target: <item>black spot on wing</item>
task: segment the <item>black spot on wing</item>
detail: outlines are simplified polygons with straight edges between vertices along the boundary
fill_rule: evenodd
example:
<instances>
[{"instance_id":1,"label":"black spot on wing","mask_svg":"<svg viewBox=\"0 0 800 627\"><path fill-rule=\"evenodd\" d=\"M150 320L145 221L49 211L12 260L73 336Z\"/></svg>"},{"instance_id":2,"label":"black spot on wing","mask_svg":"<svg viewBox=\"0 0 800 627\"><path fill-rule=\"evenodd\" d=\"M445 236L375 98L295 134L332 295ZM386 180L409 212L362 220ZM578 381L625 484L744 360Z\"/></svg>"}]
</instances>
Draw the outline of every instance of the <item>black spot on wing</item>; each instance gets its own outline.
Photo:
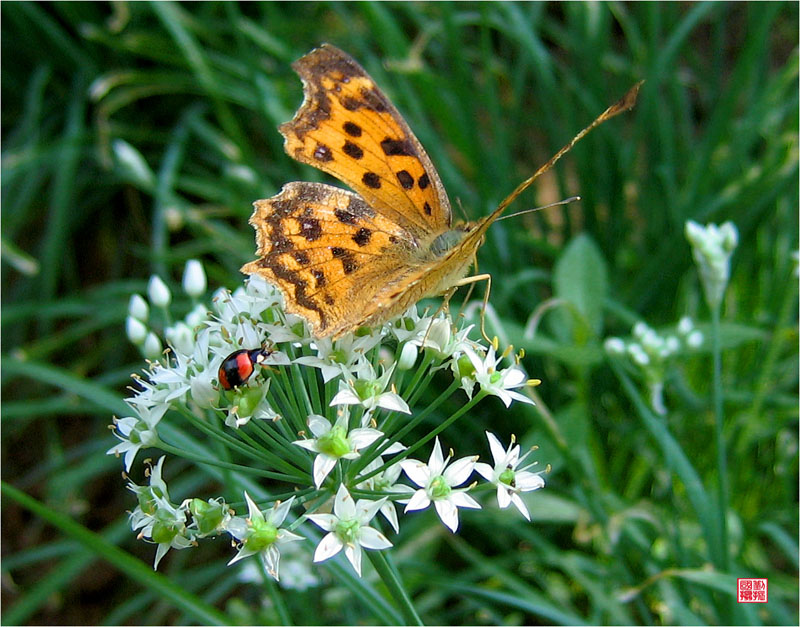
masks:
<instances>
[{"instance_id":1,"label":"black spot on wing","mask_svg":"<svg viewBox=\"0 0 800 627\"><path fill-rule=\"evenodd\" d=\"M409 190L413 187L414 183L413 177L406 170L402 170L396 173L397 178L401 185L404 189Z\"/></svg>"},{"instance_id":2,"label":"black spot on wing","mask_svg":"<svg viewBox=\"0 0 800 627\"><path fill-rule=\"evenodd\" d=\"M344 123L343 128L345 132L349 135L353 137L360 137L362 134L362 128L358 125L349 121Z\"/></svg>"},{"instance_id":3,"label":"black spot on wing","mask_svg":"<svg viewBox=\"0 0 800 627\"><path fill-rule=\"evenodd\" d=\"M327 145L319 143L315 149L313 155L316 160L323 162L328 162L333 160L333 156L331 150Z\"/></svg>"},{"instance_id":4,"label":"black spot on wing","mask_svg":"<svg viewBox=\"0 0 800 627\"><path fill-rule=\"evenodd\" d=\"M393 139L388 137L381 141L381 146L384 152L388 156L416 156L416 152L411 142L406 139Z\"/></svg>"},{"instance_id":5,"label":"black spot on wing","mask_svg":"<svg viewBox=\"0 0 800 627\"><path fill-rule=\"evenodd\" d=\"M311 272L315 279L315 287L318 288L324 287L326 284L326 279L325 275L323 271L318 269L312 269Z\"/></svg>"},{"instance_id":6,"label":"black spot on wing","mask_svg":"<svg viewBox=\"0 0 800 627\"><path fill-rule=\"evenodd\" d=\"M322 230L318 219L308 217L304 217L300 219L300 232L307 241L314 241L320 238L322 234Z\"/></svg>"},{"instance_id":7,"label":"black spot on wing","mask_svg":"<svg viewBox=\"0 0 800 627\"><path fill-rule=\"evenodd\" d=\"M362 227L357 232L352 238L357 245L362 247L366 245L370 240L372 233L370 229Z\"/></svg>"},{"instance_id":8,"label":"black spot on wing","mask_svg":"<svg viewBox=\"0 0 800 627\"><path fill-rule=\"evenodd\" d=\"M362 182L369 187L373 189L379 189L381 186L381 182L380 178L376 173L370 172L366 172L362 177Z\"/></svg>"},{"instance_id":9,"label":"black spot on wing","mask_svg":"<svg viewBox=\"0 0 800 627\"><path fill-rule=\"evenodd\" d=\"M358 264L350 251L340 247L332 247L331 252L334 257L340 259L345 274L349 274L353 272L358 268Z\"/></svg>"},{"instance_id":10,"label":"black spot on wing","mask_svg":"<svg viewBox=\"0 0 800 627\"><path fill-rule=\"evenodd\" d=\"M352 158L357 159L357 160L362 158L364 153L362 149L357 145L349 141L346 141L343 147L343 152Z\"/></svg>"}]
</instances>

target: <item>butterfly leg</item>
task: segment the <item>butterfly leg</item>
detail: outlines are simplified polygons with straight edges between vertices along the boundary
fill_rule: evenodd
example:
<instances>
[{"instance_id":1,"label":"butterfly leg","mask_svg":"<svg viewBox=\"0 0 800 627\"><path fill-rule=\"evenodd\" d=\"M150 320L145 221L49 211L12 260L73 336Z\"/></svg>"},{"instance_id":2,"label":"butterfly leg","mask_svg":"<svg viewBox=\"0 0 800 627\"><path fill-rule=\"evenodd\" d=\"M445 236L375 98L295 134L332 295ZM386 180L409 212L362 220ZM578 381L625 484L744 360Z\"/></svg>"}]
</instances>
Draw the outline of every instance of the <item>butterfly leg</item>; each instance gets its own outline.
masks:
<instances>
[{"instance_id":1,"label":"butterfly leg","mask_svg":"<svg viewBox=\"0 0 800 627\"><path fill-rule=\"evenodd\" d=\"M491 274L486 273L466 277L455 283L454 287L459 287L467 285L470 285L470 291L475 283L483 280L487 281L487 285L483 300L483 306L481 310L480 321L480 328L481 334L486 341L493 345L494 345L494 341L487 336L485 329L485 312L488 305L488 302L491 289Z\"/></svg>"}]
</instances>

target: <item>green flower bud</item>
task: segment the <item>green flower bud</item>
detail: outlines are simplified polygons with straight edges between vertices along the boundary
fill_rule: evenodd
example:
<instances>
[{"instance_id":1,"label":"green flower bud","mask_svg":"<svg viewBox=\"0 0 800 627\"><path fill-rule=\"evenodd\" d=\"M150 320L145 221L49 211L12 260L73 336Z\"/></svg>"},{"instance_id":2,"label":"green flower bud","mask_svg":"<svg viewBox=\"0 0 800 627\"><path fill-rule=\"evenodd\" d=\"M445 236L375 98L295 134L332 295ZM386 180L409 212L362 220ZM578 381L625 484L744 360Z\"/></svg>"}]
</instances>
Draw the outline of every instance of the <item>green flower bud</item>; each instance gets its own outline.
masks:
<instances>
[{"instance_id":1,"label":"green flower bud","mask_svg":"<svg viewBox=\"0 0 800 627\"><path fill-rule=\"evenodd\" d=\"M431 500L438 500L448 497L452 490L446 481L443 476L437 476L432 481L428 490Z\"/></svg>"},{"instance_id":2,"label":"green flower bud","mask_svg":"<svg viewBox=\"0 0 800 627\"><path fill-rule=\"evenodd\" d=\"M245 545L248 550L259 552L267 548L276 541L278 533L278 529L271 523L264 520L252 520L253 524L252 532L245 541Z\"/></svg>"},{"instance_id":3,"label":"green flower bud","mask_svg":"<svg viewBox=\"0 0 800 627\"><path fill-rule=\"evenodd\" d=\"M375 381L360 379L354 382L354 388L356 393L361 400L365 400L379 395L382 391L379 383Z\"/></svg>"},{"instance_id":4,"label":"green flower bud","mask_svg":"<svg viewBox=\"0 0 800 627\"><path fill-rule=\"evenodd\" d=\"M320 452L324 453L335 458L339 458L350 452L350 446L345 429L341 426L335 425L329 432L318 438L317 442Z\"/></svg>"},{"instance_id":5,"label":"green flower bud","mask_svg":"<svg viewBox=\"0 0 800 627\"><path fill-rule=\"evenodd\" d=\"M160 544L165 543L169 543L179 534L173 523L162 521L158 521L154 523L152 530L151 539L155 542Z\"/></svg>"},{"instance_id":6,"label":"green flower bud","mask_svg":"<svg viewBox=\"0 0 800 627\"><path fill-rule=\"evenodd\" d=\"M456 372L460 378L471 377L475 372L475 368L471 361L466 355L463 355L457 359L456 364Z\"/></svg>"},{"instance_id":7,"label":"green flower bud","mask_svg":"<svg viewBox=\"0 0 800 627\"><path fill-rule=\"evenodd\" d=\"M515 474L514 470L508 468L502 472L498 478L500 482L506 485L513 486L515 479Z\"/></svg>"},{"instance_id":8,"label":"green flower bud","mask_svg":"<svg viewBox=\"0 0 800 627\"><path fill-rule=\"evenodd\" d=\"M238 393L238 398L234 404L239 408L237 412L240 417L246 418L252 416L262 400L262 391L256 387L249 387L242 390Z\"/></svg>"},{"instance_id":9,"label":"green flower bud","mask_svg":"<svg viewBox=\"0 0 800 627\"><path fill-rule=\"evenodd\" d=\"M358 532L360 528L360 523L354 519L352 520L340 520L337 524L335 530L340 539L346 544L354 544L358 538Z\"/></svg>"},{"instance_id":10,"label":"green flower bud","mask_svg":"<svg viewBox=\"0 0 800 627\"><path fill-rule=\"evenodd\" d=\"M225 504L211 500L207 502L195 497L190 504L190 511L196 522L198 529L201 534L208 534L217 529L224 519L225 511Z\"/></svg>"}]
</instances>

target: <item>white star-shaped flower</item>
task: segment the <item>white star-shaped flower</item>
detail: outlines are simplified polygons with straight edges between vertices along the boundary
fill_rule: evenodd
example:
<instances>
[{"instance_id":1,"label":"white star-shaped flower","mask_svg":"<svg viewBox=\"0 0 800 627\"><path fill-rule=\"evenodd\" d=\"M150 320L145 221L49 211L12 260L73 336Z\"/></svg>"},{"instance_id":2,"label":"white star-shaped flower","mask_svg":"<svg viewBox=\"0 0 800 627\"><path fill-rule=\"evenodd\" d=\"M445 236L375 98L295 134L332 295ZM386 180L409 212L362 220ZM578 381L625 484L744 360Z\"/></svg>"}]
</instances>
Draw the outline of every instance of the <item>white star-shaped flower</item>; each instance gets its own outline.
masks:
<instances>
[{"instance_id":1,"label":"white star-shaped flower","mask_svg":"<svg viewBox=\"0 0 800 627\"><path fill-rule=\"evenodd\" d=\"M306 516L324 530L328 532L320 542L315 551L313 562L320 562L328 559L344 549L346 556L359 576L361 576L361 567L362 549L380 550L391 547L392 543L379 531L369 526L371 520L385 503L386 497L376 501L363 499L355 502L344 485L340 485L335 498L332 514L310 514Z\"/></svg>"},{"instance_id":2,"label":"white star-shaped flower","mask_svg":"<svg viewBox=\"0 0 800 627\"><path fill-rule=\"evenodd\" d=\"M111 448L106 453L117 455L124 454L124 464L126 472L130 471L131 466L139 449L153 446L159 442L156 427L170 406L166 403L151 407L136 405L131 405L139 417L127 417L119 419L114 418L114 435L122 441Z\"/></svg>"},{"instance_id":3,"label":"white star-shaped flower","mask_svg":"<svg viewBox=\"0 0 800 627\"><path fill-rule=\"evenodd\" d=\"M513 389L528 385L528 380L521 368L513 367L497 370L497 366L502 360L502 356L496 358L494 346L490 346L485 357L481 357L471 346L466 346L464 350L474 369L465 382L470 388L463 387L471 397L471 381L476 381L484 392L499 397L508 408L513 400L530 404L534 404L533 400Z\"/></svg>"},{"instance_id":4,"label":"white star-shaped flower","mask_svg":"<svg viewBox=\"0 0 800 627\"><path fill-rule=\"evenodd\" d=\"M279 575L280 547L285 544L305 539L285 529L280 528L291 508L294 500L294 496L284 502L276 502L272 508L262 511L245 491L245 496L249 512L247 518L239 517L232 518L226 525L226 531L242 543L237 555L228 564L232 564L248 556L258 554L262 560L268 573L278 581Z\"/></svg>"},{"instance_id":5,"label":"white star-shaped flower","mask_svg":"<svg viewBox=\"0 0 800 627\"><path fill-rule=\"evenodd\" d=\"M343 405L361 405L367 409L361 424L365 424L375 407L411 414L411 410L405 401L395 391L385 392L395 366L394 364L384 372L382 376L377 378L371 363L364 360L354 372L356 379L340 380L338 392L330 402L330 406Z\"/></svg>"},{"instance_id":6,"label":"white star-shaped flower","mask_svg":"<svg viewBox=\"0 0 800 627\"><path fill-rule=\"evenodd\" d=\"M519 495L522 492L532 491L544 487L545 482L539 473L533 473L524 469L516 470L517 466L525 460L531 449L520 458L520 447L512 436L508 449L504 450L498 438L487 430L486 434L494 462L494 467L484 463L476 463L475 470L484 478L497 486L497 498L499 507L505 509L512 502L529 522L530 516L527 508Z\"/></svg>"},{"instance_id":7,"label":"white star-shaped flower","mask_svg":"<svg viewBox=\"0 0 800 627\"><path fill-rule=\"evenodd\" d=\"M379 438L383 436L383 432L370 428L358 428L347 431L349 416L348 411L341 411L334 425L327 419L318 415L310 415L308 419L309 429L315 437L311 439L297 440L294 444L317 453L314 463L313 475L315 485L318 489L340 458L354 459L360 456L359 450L370 445Z\"/></svg>"},{"instance_id":8,"label":"white star-shaped flower","mask_svg":"<svg viewBox=\"0 0 800 627\"><path fill-rule=\"evenodd\" d=\"M441 446L437 436L428 464L414 459L407 459L400 462L404 472L419 488L407 503L405 511L419 510L428 507L432 502L443 524L454 532L458 529L458 507L481 509L480 505L466 493L466 489L454 490L453 488L465 483L473 471L478 456L463 457L449 465L452 450L446 459L442 455Z\"/></svg>"}]
</instances>

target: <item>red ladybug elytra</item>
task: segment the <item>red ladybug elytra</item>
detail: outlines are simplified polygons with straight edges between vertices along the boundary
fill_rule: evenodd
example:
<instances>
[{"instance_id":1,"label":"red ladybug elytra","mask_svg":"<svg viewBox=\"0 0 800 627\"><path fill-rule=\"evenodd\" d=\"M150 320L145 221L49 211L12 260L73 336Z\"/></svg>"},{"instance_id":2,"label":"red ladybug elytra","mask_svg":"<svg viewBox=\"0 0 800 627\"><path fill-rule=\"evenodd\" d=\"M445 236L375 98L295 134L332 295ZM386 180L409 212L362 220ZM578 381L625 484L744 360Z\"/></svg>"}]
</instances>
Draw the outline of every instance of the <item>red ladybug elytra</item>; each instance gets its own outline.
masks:
<instances>
[{"instance_id":1,"label":"red ladybug elytra","mask_svg":"<svg viewBox=\"0 0 800 627\"><path fill-rule=\"evenodd\" d=\"M255 366L261 364L274 350L263 348L258 349L241 349L234 352L227 356L223 361L218 372L218 379L221 386L224 390L229 390L244 384L254 372Z\"/></svg>"}]
</instances>

